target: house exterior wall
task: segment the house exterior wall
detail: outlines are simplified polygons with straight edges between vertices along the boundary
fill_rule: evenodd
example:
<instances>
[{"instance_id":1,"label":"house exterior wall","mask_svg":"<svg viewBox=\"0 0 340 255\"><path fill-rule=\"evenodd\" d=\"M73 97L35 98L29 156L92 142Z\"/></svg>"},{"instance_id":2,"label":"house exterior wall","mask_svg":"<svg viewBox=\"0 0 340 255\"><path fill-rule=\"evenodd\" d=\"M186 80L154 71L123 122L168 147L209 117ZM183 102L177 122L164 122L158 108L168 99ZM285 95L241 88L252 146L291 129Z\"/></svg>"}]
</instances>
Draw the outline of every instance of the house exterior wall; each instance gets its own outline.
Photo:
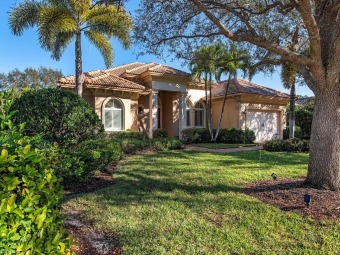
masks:
<instances>
[{"instance_id":1,"label":"house exterior wall","mask_svg":"<svg viewBox=\"0 0 340 255\"><path fill-rule=\"evenodd\" d=\"M234 98L232 98L228 97L226 103L224 107L224 111L222 120L221 125L222 128L238 128L240 127L240 123L239 119L240 117L239 113L240 109L240 101ZM212 127L217 129L219 121L223 103L223 98L219 98L219 99L213 101L212 107L213 109Z\"/></svg>"}]
</instances>

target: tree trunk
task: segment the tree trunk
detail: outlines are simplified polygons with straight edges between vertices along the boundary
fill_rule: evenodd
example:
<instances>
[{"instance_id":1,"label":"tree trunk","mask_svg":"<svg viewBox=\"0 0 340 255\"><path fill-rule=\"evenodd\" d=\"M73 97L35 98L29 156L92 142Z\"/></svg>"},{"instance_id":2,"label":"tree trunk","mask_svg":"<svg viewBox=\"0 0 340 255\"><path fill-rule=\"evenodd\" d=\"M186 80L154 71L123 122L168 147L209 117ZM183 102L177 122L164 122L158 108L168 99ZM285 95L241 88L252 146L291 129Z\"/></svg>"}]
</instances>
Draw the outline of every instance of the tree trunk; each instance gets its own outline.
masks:
<instances>
[{"instance_id":1,"label":"tree trunk","mask_svg":"<svg viewBox=\"0 0 340 255\"><path fill-rule=\"evenodd\" d=\"M294 138L295 136L295 105L296 95L295 88L295 84L293 84L291 85L290 94L290 106L289 123L289 138Z\"/></svg>"},{"instance_id":2,"label":"tree trunk","mask_svg":"<svg viewBox=\"0 0 340 255\"><path fill-rule=\"evenodd\" d=\"M314 110L314 114L312 126L312 132L310 144L310 158L306 182L317 188L322 188L334 190L340 190L340 177L339 173L340 169L340 85L339 78L333 79L333 84L329 84L323 91L317 91L316 96Z\"/></svg>"},{"instance_id":3,"label":"tree trunk","mask_svg":"<svg viewBox=\"0 0 340 255\"><path fill-rule=\"evenodd\" d=\"M75 48L76 53L75 65L76 66L75 71L75 91L78 96L82 97L83 91L83 85L84 79L83 81L82 66L82 58L81 53L82 55L81 44L81 33L79 32L76 37L76 46L75 44L76 50Z\"/></svg>"},{"instance_id":4,"label":"tree trunk","mask_svg":"<svg viewBox=\"0 0 340 255\"><path fill-rule=\"evenodd\" d=\"M224 95L220 117L218 125L214 139L214 141L218 141L217 140L221 126L222 121L223 117L224 110L227 97L229 85L230 83L230 74L227 82L227 85L225 90Z\"/></svg>"}]
</instances>

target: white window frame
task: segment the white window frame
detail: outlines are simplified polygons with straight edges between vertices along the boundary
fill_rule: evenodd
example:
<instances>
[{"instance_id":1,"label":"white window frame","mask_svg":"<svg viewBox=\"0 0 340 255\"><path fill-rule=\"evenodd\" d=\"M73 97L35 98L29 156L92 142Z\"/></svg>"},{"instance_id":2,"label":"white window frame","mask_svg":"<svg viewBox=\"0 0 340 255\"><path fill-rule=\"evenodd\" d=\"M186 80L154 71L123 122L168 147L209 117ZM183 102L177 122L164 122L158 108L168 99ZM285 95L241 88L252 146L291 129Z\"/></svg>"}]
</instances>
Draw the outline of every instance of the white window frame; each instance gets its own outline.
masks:
<instances>
[{"instance_id":1,"label":"white window frame","mask_svg":"<svg viewBox=\"0 0 340 255\"><path fill-rule=\"evenodd\" d=\"M119 98L111 97L105 100L102 105L102 122L104 126L105 131L115 132L119 131L123 131L124 129L125 117L124 112L125 112L124 108L124 104ZM114 128L114 123L112 122L112 128L106 128L105 125L105 115L106 111L110 111L112 112L116 111L120 111L121 117L121 127L120 129L116 128ZM120 104L121 108L105 108L105 105L111 100L116 101ZM112 121L114 119L112 115Z\"/></svg>"},{"instance_id":2,"label":"white window frame","mask_svg":"<svg viewBox=\"0 0 340 255\"><path fill-rule=\"evenodd\" d=\"M193 124L195 128L205 128L206 117L205 114L206 110L205 112L205 104L201 101L199 101L195 103L194 108L194 122ZM196 112L199 111L203 113L203 119L202 117L203 125L201 125L197 126L196 123ZM197 104L200 104L204 107L202 108L196 108Z\"/></svg>"},{"instance_id":3,"label":"white window frame","mask_svg":"<svg viewBox=\"0 0 340 255\"><path fill-rule=\"evenodd\" d=\"M192 106L191 102L187 99L185 102L185 106L184 115L185 113L183 126L184 128L188 128L192 127L192 117L191 119L192 113ZM188 123L189 121L189 125L187 125Z\"/></svg>"}]
</instances>

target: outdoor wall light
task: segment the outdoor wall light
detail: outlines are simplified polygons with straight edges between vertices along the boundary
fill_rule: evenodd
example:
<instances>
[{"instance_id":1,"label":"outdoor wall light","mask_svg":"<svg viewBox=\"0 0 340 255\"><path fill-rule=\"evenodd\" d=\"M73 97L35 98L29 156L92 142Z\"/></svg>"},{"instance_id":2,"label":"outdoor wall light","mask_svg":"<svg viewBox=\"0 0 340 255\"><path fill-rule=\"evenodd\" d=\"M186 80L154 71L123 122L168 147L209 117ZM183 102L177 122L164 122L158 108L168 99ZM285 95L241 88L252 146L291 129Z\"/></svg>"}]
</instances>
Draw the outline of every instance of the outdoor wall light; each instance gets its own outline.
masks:
<instances>
[{"instance_id":1,"label":"outdoor wall light","mask_svg":"<svg viewBox=\"0 0 340 255\"><path fill-rule=\"evenodd\" d=\"M309 206L311 202L311 195L307 194L305 194L304 197L304 202L305 202L307 207L309 207Z\"/></svg>"},{"instance_id":2,"label":"outdoor wall light","mask_svg":"<svg viewBox=\"0 0 340 255\"><path fill-rule=\"evenodd\" d=\"M277 180L278 177L276 173L272 173L271 175L273 179L273 180Z\"/></svg>"}]
</instances>

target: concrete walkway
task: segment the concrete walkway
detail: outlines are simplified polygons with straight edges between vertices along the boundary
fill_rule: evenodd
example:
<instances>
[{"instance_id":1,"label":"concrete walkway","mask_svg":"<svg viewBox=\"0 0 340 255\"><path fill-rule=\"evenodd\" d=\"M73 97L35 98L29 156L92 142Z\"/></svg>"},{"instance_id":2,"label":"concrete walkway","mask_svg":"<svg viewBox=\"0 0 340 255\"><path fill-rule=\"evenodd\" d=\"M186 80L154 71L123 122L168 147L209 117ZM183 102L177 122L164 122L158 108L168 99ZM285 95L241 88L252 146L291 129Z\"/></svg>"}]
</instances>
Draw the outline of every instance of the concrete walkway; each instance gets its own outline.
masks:
<instances>
[{"instance_id":1,"label":"concrete walkway","mask_svg":"<svg viewBox=\"0 0 340 255\"><path fill-rule=\"evenodd\" d=\"M262 146L253 146L237 148L223 149L213 149L200 147L192 145L188 145L187 144L186 149L198 151L214 153L223 153L221 154L245 151L259 150L262 149Z\"/></svg>"}]
</instances>

